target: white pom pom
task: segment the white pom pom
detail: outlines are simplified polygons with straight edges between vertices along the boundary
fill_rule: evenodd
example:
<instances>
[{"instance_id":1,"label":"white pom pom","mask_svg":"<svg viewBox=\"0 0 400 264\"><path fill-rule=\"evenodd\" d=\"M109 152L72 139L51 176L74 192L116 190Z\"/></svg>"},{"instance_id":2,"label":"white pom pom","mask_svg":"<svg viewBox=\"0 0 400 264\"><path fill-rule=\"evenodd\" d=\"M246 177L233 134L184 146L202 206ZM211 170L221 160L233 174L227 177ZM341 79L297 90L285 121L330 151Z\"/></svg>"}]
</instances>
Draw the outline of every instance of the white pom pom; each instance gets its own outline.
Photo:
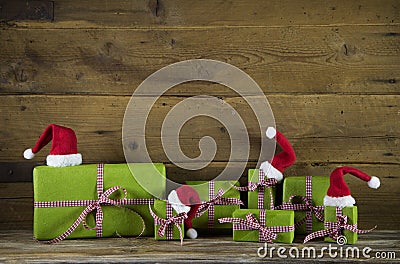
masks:
<instances>
[{"instance_id":1,"label":"white pom pom","mask_svg":"<svg viewBox=\"0 0 400 264\"><path fill-rule=\"evenodd\" d=\"M189 237L191 239L196 239L198 235L196 230L192 228L189 228L186 233L187 237Z\"/></svg>"},{"instance_id":2,"label":"white pom pom","mask_svg":"<svg viewBox=\"0 0 400 264\"><path fill-rule=\"evenodd\" d=\"M266 131L266 136L270 139L274 138L276 135L276 129L273 127L268 127Z\"/></svg>"},{"instance_id":3,"label":"white pom pom","mask_svg":"<svg viewBox=\"0 0 400 264\"><path fill-rule=\"evenodd\" d=\"M368 185L371 189L372 188L376 189L380 187L380 181L378 177L374 176L372 176L370 181L368 181Z\"/></svg>"},{"instance_id":4,"label":"white pom pom","mask_svg":"<svg viewBox=\"0 0 400 264\"><path fill-rule=\"evenodd\" d=\"M23 154L24 158L27 159L32 159L35 155L32 151L32 149L30 148L28 149L26 149Z\"/></svg>"}]
</instances>

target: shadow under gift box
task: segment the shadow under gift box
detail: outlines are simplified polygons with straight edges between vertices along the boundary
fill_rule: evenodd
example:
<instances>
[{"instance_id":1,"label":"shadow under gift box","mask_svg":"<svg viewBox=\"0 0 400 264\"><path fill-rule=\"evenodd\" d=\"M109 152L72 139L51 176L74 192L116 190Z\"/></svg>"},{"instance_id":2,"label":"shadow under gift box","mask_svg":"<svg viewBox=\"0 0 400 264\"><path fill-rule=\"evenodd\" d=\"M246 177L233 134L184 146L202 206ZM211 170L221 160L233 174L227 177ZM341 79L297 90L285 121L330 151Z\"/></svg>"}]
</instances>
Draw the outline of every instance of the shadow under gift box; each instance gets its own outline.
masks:
<instances>
[{"instance_id":1,"label":"shadow under gift box","mask_svg":"<svg viewBox=\"0 0 400 264\"><path fill-rule=\"evenodd\" d=\"M294 195L306 197L306 176L292 176L284 178L283 189L283 195L282 202L289 202L290 196ZM330 178L326 176L311 176L312 198L312 202L313 206L322 206L324 205L323 201L329 187L330 183ZM313 212L312 217L312 230L313 232L324 229L324 223L317 219ZM306 217L306 211L294 211L295 219L295 223L299 222ZM306 223L304 223L295 229L295 234L306 234ZM294 203L305 203L301 200L296 197L291 201Z\"/></svg>"},{"instance_id":2,"label":"shadow under gift box","mask_svg":"<svg viewBox=\"0 0 400 264\"><path fill-rule=\"evenodd\" d=\"M207 211L199 217L194 218L192 221L193 228L194 228L201 234L232 234L232 223L219 223L218 220L220 218L227 217L231 217L234 211L240 208L240 205L220 205L216 204L214 207L214 215L212 223L212 228L209 228L208 221L209 223L209 211ZM185 183L191 186L196 190L200 197L201 201L208 201L215 197L220 189L226 191L221 197L228 198L233 198L240 199L240 192L232 186L239 186L239 183L236 181L213 181L214 185L214 195L211 199L209 191L210 186L209 181L186 181Z\"/></svg>"},{"instance_id":3,"label":"shadow under gift box","mask_svg":"<svg viewBox=\"0 0 400 264\"><path fill-rule=\"evenodd\" d=\"M46 166L34 167L33 176L34 202L72 201L81 200L98 200L97 185L97 164L68 167L57 168ZM149 191L159 197L165 197L166 181L166 171L163 164L153 164L140 163L131 165L132 173L127 164L104 164L103 193L108 189L115 186L121 186L127 190L127 199L151 199L155 197L142 187L132 175L145 175L144 179L151 184ZM137 236L142 232L144 220L145 226L142 236L154 236L154 220L150 214L148 203L140 205L125 205L121 206L105 205L101 206L103 213L102 229L103 237L123 236ZM60 207L34 208L34 237L39 240L50 240L64 233L77 219L87 206L75 206L73 207ZM81 224L67 237L68 239L79 238L91 238L96 237L96 230L88 230ZM95 227L95 210L86 217L87 226ZM110 195L109 199L121 199L125 196L121 189Z\"/></svg>"}]
</instances>

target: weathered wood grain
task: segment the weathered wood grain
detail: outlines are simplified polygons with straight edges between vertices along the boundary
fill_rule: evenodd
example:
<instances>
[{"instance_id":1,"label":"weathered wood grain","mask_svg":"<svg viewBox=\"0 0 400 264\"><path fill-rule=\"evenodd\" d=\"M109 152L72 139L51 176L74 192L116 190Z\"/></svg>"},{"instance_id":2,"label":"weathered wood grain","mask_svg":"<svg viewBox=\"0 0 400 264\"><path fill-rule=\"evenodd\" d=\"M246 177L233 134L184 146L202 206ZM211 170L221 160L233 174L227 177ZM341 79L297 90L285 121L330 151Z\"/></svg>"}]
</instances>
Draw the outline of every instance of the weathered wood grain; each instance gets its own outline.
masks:
<instances>
[{"instance_id":1,"label":"weathered wood grain","mask_svg":"<svg viewBox=\"0 0 400 264\"><path fill-rule=\"evenodd\" d=\"M272 95L268 97L275 115L278 129L284 132L292 142L297 153L299 162L344 162L399 163L398 143L399 139L399 96L391 95L374 96L370 95L359 96L353 95L304 95L300 96ZM80 149L86 162L102 161L107 162L120 162L124 160L121 138L123 116L129 97L105 96L0 96L1 127L8 128L0 130L0 157L3 162L22 161L22 151L27 147L31 148L48 123L54 123L70 126L76 131ZM230 147L230 137L219 122L194 118L181 131L179 137L185 153L199 154L198 143L203 136L211 136L216 140L218 148L216 161L223 161L229 159ZM151 156L157 162L167 162L160 140L160 129L165 116L171 108L183 99L176 97L165 97L157 101L148 119L146 130L146 138ZM250 161L256 161L259 155L260 137L257 119L249 114L242 99L236 97L223 99L241 113L250 137L251 148ZM42 152L38 153L36 161L40 161L48 154L48 146ZM166 144L174 144L170 139L178 136L166 134ZM240 144L244 142L233 142Z\"/></svg>"},{"instance_id":2,"label":"weathered wood grain","mask_svg":"<svg viewBox=\"0 0 400 264\"><path fill-rule=\"evenodd\" d=\"M35 1L37 0L29 1L20 1L0 1L0 21L24 21L28 20L41 21L52 21L54 14L54 1Z\"/></svg>"},{"instance_id":3,"label":"weathered wood grain","mask_svg":"<svg viewBox=\"0 0 400 264\"><path fill-rule=\"evenodd\" d=\"M187 59L202 58L219 60L233 64L248 73L259 85L270 101L278 127L293 142L298 158L297 163L285 175L328 175L334 167L345 164L357 167L382 179L382 187L377 191L368 189L364 183L352 177L345 177L359 206L360 228L368 228L380 221L379 228L398 229L399 186L400 168L399 152L400 30L399 2L394 0L331 1L327 3L315 0L307 1L274 0L268 1L215 1L153 0L145 1L105 0L95 1L55 0L54 5L54 22L10 21L0 24L0 190L0 229L32 229L32 196L31 173L33 166L42 163L50 147L45 148L32 163L23 161L21 152L27 147L31 147L46 125L54 122L74 128L78 134L79 148L86 162L124 163L121 139L122 119L129 97L140 83L153 72L172 63ZM185 262L188 251L193 255L192 262L216 262L261 261L248 243L232 243L226 240L186 241L190 246L183 250L176 243L165 243L171 251L158 248L160 244L150 240L133 241L124 239L122 248L110 247L108 240L78 241L47 254L48 248L32 244L34 249L21 251L27 244L27 240L16 239L13 234L1 233L0 244L0 261L48 262L76 259L85 262L96 256L102 256L101 262L122 261ZM160 128L166 114L179 102L189 96L204 94L217 96L234 107L244 118L251 142L249 168L256 167L260 137L256 121L250 110L234 92L221 85L202 82L192 82L175 87L157 101L149 117L146 134L153 160L166 162L168 177L181 182L187 178L208 180L223 170L229 157L230 148L229 135L220 123L206 118L197 118L185 124L180 135L183 152L192 157L199 155L198 143L201 137L209 135L217 141L218 151L214 161L207 168L189 173L171 164L163 152L160 139ZM379 248L391 248L398 243L398 233L371 233L369 243ZM197 256L192 254L201 247L195 243L207 244ZM4 3L0 1L0 14L6 10ZM173 136L167 133L166 140L169 145ZM87 254L86 245L96 248ZM246 172L242 175L241 182L246 182Z\"/></svg>"},{"instance_id":4,"label":"weathered wood grain","mask_svg":"<svg viewBox=\"0 0 400 264\"><path fill-rule=\"evenodd\" d=\"M32 229L33 221L33 197L29 198L0 199L0 227L4 230L16 229L25 228ZM31 225L26 224L31 222Z\"/></svg>"},{"instance_id":5,"label":"weathered wood grain","mask_svg":"<svg viewBox=\"0 0 400 264\"><path fill-rule=\"evenodd\" d=\"M226 1L203 1L167 0L132 1L118 0L111 3L105 0L93 2L86 0L77 2L73 0L54 1L55 11L55 20L65 27L160 27L167 26L186 27L209 26L267 26L353 24L378 24L399 23L398 2L394 0L332 1L328 3L315 0L311 1L292 1L288 0L282 1L277 0L269 1L248 1L244 0ZM53 27L53 24L46 24L45 26ZM44 26L42 23L36 26Z\"/></svg>"},{"instance_id":6,"label":"weathered wood grain","mask_svg":"<svg viewBox=\"0 0 400 264\"><path fill-rule=\"evenodd\" d=\"M306 246L315 248L317 253L321 253L321 248L330 245L321 241L312 241L303 246L301 238L297 238L293 244L278 244L268 245L269 251L274 245L273 257L260 258L257 254L258 247L263 247L265 243L239 242L234 242L231 237L213 237L199 238L195 240L185 240L182 247L178 241L156 241L152 238L113 238L74 240L67 241L54 245L45 245L37 243L32 240L32 234L28 231L12 231L0 233L0 261L5 262L44 263L53 262L75 262L108 263L113 262L128 263L202 263L206 262L221 263L275 263L283 260L277 256L277 247L283 247L287 250L282 254L287 255L291 247L296 247L300 252L300 258L288 258L284 259L285 263L298 263L300 259L302 263L331 262L349 263L370 261L376 263L387 263L387 259L376 258L376 252L394 252L392 261L396 261L400 252L398 247L399 243L399 231L392 231L381 230L359 236L359 240L356 245L360 251L360 258L353 257L345 258L345 253L340 258L340 248L332 249L331 254L338 253L335 258L329 257L327 249L323 253L323 258L301 258L301 251ZM369 258L362 256L362 250L370 246ZM344 253L348 246L343 246ZM337 244L329 244L334 248ZM307 256L307 250L304 255Z\"/></svg>"},{"instance_id":7,"label":"weathered wood grain","mask_svg":"<svg viewBox=\"0 0 400 264\"><path fill-rule=\"evenodd\" d=\"M0 199L14 199L27 198L31 198L33 197L33 193L32 182L22 182L4 183L0 182Z\"/></svg>"},{"instance_id":8,"label":"weathered wood grain","mask_svg":"<svg viewBox=\"0 0 400 264\"><path fill-rule=\"evenodd\" d=\"M300 93L395 94L399 92L400 66L399 26L345 26L328 27L303 27L231 28L227 27L183 29L22 29L4 26L0 33L2 48L0 52L0 94L22 93L27 94L97 94L130 95L142 81L152 73L172 63L184 60L202 58L224 61L240 68L250 75L260 86L264 93ZM179 96L202 94L232 96L236 94L222 85L180 85L166 94Z\"/></svg>"}]
</instances>

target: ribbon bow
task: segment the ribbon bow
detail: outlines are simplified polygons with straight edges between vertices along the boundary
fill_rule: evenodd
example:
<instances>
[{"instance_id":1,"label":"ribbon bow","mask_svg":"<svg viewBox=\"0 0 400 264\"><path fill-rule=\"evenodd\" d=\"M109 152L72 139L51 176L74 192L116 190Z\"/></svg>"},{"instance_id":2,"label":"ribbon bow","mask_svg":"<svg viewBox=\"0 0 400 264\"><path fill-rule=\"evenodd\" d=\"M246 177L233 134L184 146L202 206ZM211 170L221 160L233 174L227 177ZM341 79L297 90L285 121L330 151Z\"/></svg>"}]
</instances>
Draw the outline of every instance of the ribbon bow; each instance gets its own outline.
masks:
<instances>
[{"instance_id":1,"label":"ribbon bow","mask_svg":"<svg viewBox=\"0 0 400 264\"><path fill-rule=\"evenodd\" d=\"M222 197L224 193L224 192L221 188L217 193L214 198L208 201L204 202L202 202L196 214L196 217L200 217L202 215L207 211L208 211L211 206L216 205L243 205L243 203L240 199L234 198L230 198Z\"/></svg>"},{"instance_id":2,"label":"ribbon bow","mask_svg":"<svg viewBox=\"0 0 400 264\"><path fill-rule=\"evenodd\" d=\"M242 187L237 187L235 186L236 189L240 191L248 191L252 192L258 189L258 195L257 208L259 209L263 209L264 207L264 196L265 188L269 188L273 187L277 184L277 180L273 178L269 178L265 179L265 175L263 171L260 169L259 171L258 182L250 182L249 181L248 186ZM274 204L273 195L271 189L269 189L270 201L270 210L274 210Z\"/></svg>"},{"instance_id":3,"label":"ribbon bow","mask_svg":"<svg viewBox=\"0 0 400 264\"><path fill-rule=\"evenodd\" d=\"M260 236L259 234L260 240L259 238L260 242L266 242L270 243L277 238L277 234L273 232L272 231L270 227L266 227L260 224L260 223L253 214L249 213L246 216L246 225L253 229L261 231L260 232Z\"/></svg>"},{"instance_id":4,"label":"ribbon bow","mask_svg":"<svg viewBox=\"0 0 400 264\"><path fill-rule=\"evenodd\" d=\"M166 231L168 236L167 227L173 227L173 225L175 225L179 231L180 235L181 246L183 243L183 234L182 229L180 225L183 224L185 219L187 219L187 213L181 213L175 216L169 217L166 219L161 218L155 214L152 210L150 205L149 204L149 209L150 213L154 219L155 223L155 224L160 225L160 226L157 232L158 236L163 237L166 233ZM172 229L171 232L171 238L169 239L172 239Z\"/></svg>"},{"instance_id":5,"label":"ribbon bow","mask_svg":"<svg viewBox=\"0 0 400 264\"><path fill-rule=\"evenodd\" d=\"M272 243L277 237L277 232L290 232L294 230L294 226L276 226L266 227L264 223L265 221L265 210L260 210L260 221L258 221L256 217L251 213L246 214L246 219L238 218L220 218L219 221L221 223L234 223L233 230L259 230L259 242L265 242Z\"/></svg>"},{"instance_id":6,"label":"ribbon bow","mask_svg":"<svg viewBox=\"0 0 400 264\"><path fill-rule=\"evenodd\" d=\"M126 202L127 193L126 189L120 186L115 186L108 189L103 193L99 196L98 200L95 200L87 206L80 216L82 219L82 223L85 228L89 230L96 230L96 237L102 237L102 226L103 216L102 205L109 205L120 206L125 200ZM96 210L96 214L95 219L96 219L96 223L94 228L88 226L86 222L86 218L88 214L95 210ZM121 189L124 193L124 197L121 199L117 199L115 200L108 197L116 191Z\"/></svg>"},{"instance_id":7,"label":"ribbon bow","mask_svg":"<svg viewBox=\"0 0 400 264\"><path fill-rule=\"evenodd\" d=\"M249 181L248 186L243 187L239 187L235 186L236 189L240 191L255 191L257 188L262 187L266 188L273 187L277 184L277 180L273 178L268 178L267 180L263 179L258 182L250 182Z\"/></svg>"},{"instance_id":8,"label":"ribbon bow","mask_svg":"<svg viewBox=\"0 0 400 264\"><path fill-rule=\"evenodd\" d=\"M315 238L321 237L328 236L334 240L336 240L342 234L342 230L349 230L355 233L362 234L367 233L372 231L377 227L375 226L374 228L367 230L359 230L357 226L357 224L348 224L348 217L342 215L342 209L337 207L336 210L336 222L325 222L324 224L327 229L323 230L317 231L306 236L303 243L306 243L311 240Z\"/></svg>"},{"instance_id":9,"label":"ribbon bow","mask_svg":"<svg viewBox=\"0 0 400 264\"><path fill-rule=\"evenodd\" d=\"M297 196L293 195L289 197L289 202L284 202L279 206L275 209L282 210L307 211L306 212L306 216L295 224L297 228L306 222L307 220L312 221L312 214L314 214L319 221L323 222L324 220L324 216L323 214L324 210L324 206L315 206L312 204L312 200L304 196ZM304 202L302 203L293 203L292 201L295 197L300 199Z\"/></svg>"}]
</instances>

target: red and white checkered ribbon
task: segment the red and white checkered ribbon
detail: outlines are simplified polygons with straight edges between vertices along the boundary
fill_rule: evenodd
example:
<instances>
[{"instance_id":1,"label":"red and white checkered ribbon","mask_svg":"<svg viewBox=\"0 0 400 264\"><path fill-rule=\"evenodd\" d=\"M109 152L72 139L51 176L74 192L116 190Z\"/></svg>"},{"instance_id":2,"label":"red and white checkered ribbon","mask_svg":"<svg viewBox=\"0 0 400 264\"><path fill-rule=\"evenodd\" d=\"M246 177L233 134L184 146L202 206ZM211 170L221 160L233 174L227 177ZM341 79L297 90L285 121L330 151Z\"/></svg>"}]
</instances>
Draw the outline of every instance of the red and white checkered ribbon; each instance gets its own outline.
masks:
<instances>
[{"instance_id":1,"label":"red and white checkered ribbon","mask_svg":"<svg viewBox=\"0 0 400 264\"><path fill-rule=\"evenodd\" d=\"M195 217L199 217L208 211L208 228L211 229L215 226L214 225L215 205L243 205L243 202L239 199L235 198L231 198L221 197L224 195L224 191L221 189L218 191L216 195L214 195L215 189L215 185L214 181L209 181L209 201L203 202L202 203L199 208L195 216Z\"/></svg>"},{"instance_id":2,"label":"red and white checkered ribbon","mask_svg":"<svg viewBox=\"0 0 400 264\"><path fill-rule=\"evenodd\" d=\"M290 232L294 230L294 225L290 226L275 226L267 227L265 226L266 216L266 210L260 210L260 220L258 221L256 217L251 213L246 214L246 219L238 218L223 218L219 219L219 223L233 223L233 230L259 230L259 242L265 242L272 243L277 237L277 233L284 232Z\"/></svg>"},{"instance_id":3,"label":"red and white checkered ribbon","mask_svg":"<svg viewBox=\"0 0 400 264\"><path fill-rule=\"evenodd\" d=\"M359 230L357 226L357 224L348 224L348 217L342 215L342 208L336 207L336 215L337 221L335 222L325 222L324 224L326 229L317 231L306 236L303 243L306 243L311 240L319 237L323 237L328 236L334 240L335 240L340 236L342 235L342 230L349 230L355 233L362 234L367 233L372 231L377 227L375 226L374 228L367 230Z\"/></svg>"},{"instance_id":4,"label":"red and white checkered ribbon","mask_svg":"<svg viewBox=\"0 0 400 264\"><path fill-rule=\"evenodd\" d=\"M297 196L293 195L289 197L289 202L283 202L282 205L276 207L277 210L283 210L306 211L306 216L295 224L296 229L305 223L306 223L306 233L308 234L312 233L312 219L313 213L316 218L322 222L324 221L324 216L323 214L324 210L324 206L313 206L312 201L312 176L306 176L306 196ZM300 199L305 203L297 204L292 203L292 199L296 197Z\"/></svg>"},{"instance_id":5,"label":"red and white checkered ribbon","mask_svg":"<svg viewBox=\"0 0 400 264\"><path fill-rule=\"evenodd\" d=\"M98 200L83 200L61 201L38 202L34 202L34 207L37 208L66 207L70 207L87 206L73 224L61 235L51 240L43 241L39 241L47 244L58 243L66 238L82 223L85 228L91 230L96 230L96 237L102 237L102 230L103 212L101 206L108 205L118 206L144 204L154 203L154 199L148 199L144 198L138 199L126 199L127 193L126 189L120 186L114 186L103 192L104 166L103 164L98 164L97 169L97 188ZM96 211L95 221L96 223L95 227L89 227L86 223L86 216L93 211ZM109 196L118 190L122 190L125 196L121 199L110 199ZM143 226L141 234L142 234L145 228L144 221L140 215L129 208L129 210L139 216L142 221Z\"/></svg>"},{"instance_id":6,"label":"red and white checkered ribbon","mask_svg":"<svg viewBox=\"0 0 400 264\"><path fill-rule=\"evenodd\" d=\"M248 186L243 187L239 187L235 186L236 189L240 191L248 191L252 192L258 189L258 197L257 208L260 209L265 209L264 202L265 188L269 189L270 201L269 209L274 211L274 201L272 192L271 188L276 186L277 182L277 180L273 178L269 178L265 179L265 175L263 171L259 168L258 182L250 182L249 181Z\"/></svg>"},{"instance_id":7,"label":"red and white checkered ribbon","mask_svg":"<svg viewBox=\"0 0 400 264\"><path fill-rule=\"evenodd\" d=\"M183 234L181 226L184 222L184 220L188 217L186 213L181 213L175 216L173 216L172 209L172 207L170 203L166 202L166 219L164 219L156 215L152 210L150 204L149 206L149 210L154 220L154 224L159 226L159 228L157 232L158 236L162 237L166 234L166 240L172 240L173 238L173 227L174 225L178 228L180 235L181 246L183 243Z\"/></svg>"}]
</instances>

